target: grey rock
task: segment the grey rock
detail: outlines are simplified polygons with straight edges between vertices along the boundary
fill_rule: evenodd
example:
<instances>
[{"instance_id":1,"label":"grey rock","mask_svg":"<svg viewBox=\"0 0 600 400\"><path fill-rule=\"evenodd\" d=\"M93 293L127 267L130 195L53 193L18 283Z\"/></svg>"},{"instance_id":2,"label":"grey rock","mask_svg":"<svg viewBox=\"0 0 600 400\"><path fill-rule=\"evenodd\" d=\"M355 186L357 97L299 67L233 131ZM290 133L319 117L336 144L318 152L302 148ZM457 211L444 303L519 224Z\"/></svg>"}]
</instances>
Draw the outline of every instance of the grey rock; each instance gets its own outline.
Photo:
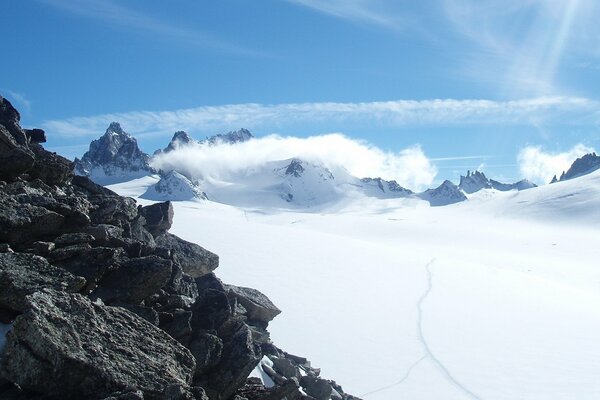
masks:
<instances>
[{"instance_id":1,"label":"grey rock","mask_svg":"<svg viewBox=\"0 0 600 400\"><path fill-rule=\"evenodd\" d=\"M257 366L262 356L261 351L254 346L250 330L247 325L240 323L238 328L230 339L224 342L222 354L218 365L209 372L205 378L206 384L205 388L213 390L221 394L221 398L226 399L233 395L234 392L243 385L251 371Z\"/></svg>"},{"instance_id":2,"label":"grey rock","mask_svg":"<svg viewBox=\"0 0 600 400\"><path fill-rule=\"evenodd\" d=\"M226 292L225 286L221 280L212 272L195 279L196 284L199 292L203 291L207 289L212 289L221 292Z\"/></svg>"},{"instance_id":3,"label":"grey rock","mask_svg":"<svg viewBox=\"0 0 600 400\"><path fill-rule=\"evenodd\" d=\"M31 179L39 179L49 185L61 185L68 181L73 175L73 163L69 160L59 155L44 150L42 146L38 144L30 144L30 150L35 154L35 161L33 166L29 172L28 172Z\"/></svg>"},{"instance_id":4,"label":"grey rock","mask_svg":"<svg viewBox=\"0 0 600 400\"><path fill-rule=\"evenodd\" d=\"M32 248L34 254L45 257L48 256L49 253L55 249L55 245L53 242L37 241L33 243Z\"/></svg>"},{"instance_id":5,"label":"grey rock","mask_svg":"<svg viewBox=\"0 0 600 400\"><path fill-rule=\"evenodd\" d=\"M212 289L207 289L201 294L192 307L193 314L192 325L194 329L217 330L233 315L232 312L229 301L226 294Z\"/></svg>"},{"instance_id":6,"label":"grey rock","mask_svg":"<svg viewBox=\"0 0 600 400\"><path fill-rule=\"evenodd\" d=\"M33 154L30 150L19 147L8 150L0 151L0 179L13 180L26 172L30 171L34 167L35 159ZM0 136L2 136L1 128L0 130Z\"/></svg>"},{"instance_id":7,"label":"grey rock","mask_svg":"<svg viewBox=\"0 0 600 400\"><path fill-rule=\"evenodd\" d=\"M155 238L157 246L163 247L169 249L173 256L174 261L180 265L185 273L193 277L200 277L213 271L218 267L219 259L217 255L207 250L196 244L189 242L169 233L166 233Z\"/></svg>"},{"instance_id":8,"label":"grey rock","mask_svg":"<svg viewBox=\"0 0 600 400\"><path fill-rule=\"evenodd\" d=\"M48 288L70 292L76 292L82 289L86 282L84 278L74 275L60 268L55 267L51 265L43 258L32 254L16 253L2 253L0 256L0 307L22 312L26 307L26 296L44 288Z\"/></svg>"},{"instance_id":9,"label":"grey rock","mask_svg":"<svg viewBox=\"0 0 600 400\"><path fill-rule=\"evenodd\" d=\"M196 368L194 381L200 381L205 373L219 363L223 348L223 341L217 336L206 331L196 330L193 334L187 347L195 358L196 362Z\"/></svg>"},{"instance_id":10,"label":"grey rock","mask_svg":"<svg viewBox=\"0 0 600 400\"><path fill-rule=\"evenodd\" d=\"M121 302L133 304L139 304L146 298L156 292L168 283L172 270L172 262L155 256L145 257L125 260L118 268L105 275L91 295L92 298L99 298L108 304L116 302Z\"/></svg>"},{"instance_id":11,"label":"grey rock","mask_svg":"<svg viewBox=\"0 0 600 400\"><path fill-rule=\"evenodd\" d=\"M281 312L269 299L269 298L256 289L235 286L233 285L226 285L229 294L237 299L237 300L247 311L246 315L249 319L264 322L269 322Z\"/></svg>"},{"instance_id":12,"label":"grey rock","mask_svg":"<svg viewBox=\"0 0 600 400\"><path fill-rule=\"evenodd\" d=\"M140 207L139 213L146 219L146 227L154 237L164 234L172 227L174 212L172 203L168 200L167 202L157 203L148 206Z\"/></svg>"},{"instance_id":13,"label":"grey rock","mask_svg":"<svg viewBox=\"0 0 600 400\"><path fill-rule=\"evenodd\" d=\"M49 290L44 290L29 296L27 312L16 318L13 328L7 337L6 352L0 367L3 375L26 390L45 393L49 396L67 399L102 398L119 391L141 390L145 399L165 399L164 392L169 385L178 384L187 387L191 381L195 366L194 358L187 349L155 326L119 307L108 307L92 303L86 297Z\"/></svg>"},{"instance_id":14,"label":"grey rock","mask_svg":"<svg viewBox=\"0 0 600 400\"><path fill-rule=\"evenodd\" d=\"M301 375L300 375L298 367L291 362L290 360L283 357L269 357L273 363L273 367L277 373L289 379L294 378L300 379Z\"/></svg>"},{"instance_id":15,"label":"grey rock","mask_svg":"<svg viewBox=\"0 0 600 400\"><path fill-rule=\"evenodd\" d=\"M17 144L23 146L27 146L28 141L25 134L20 126L20 114L12 105L8 100L0 96L0 125L3 125L12 137Z\"/></svg>"},{"instance_id":16,"label":"grey rock","mask_svg":"<svg viewBox=\"0 0 600 400\"><path fill-rule=\"evenodd\" d=\"M66 233L61 235L54 240L55 245L58 247L62 247L77 244L86 243L90 243L95 240L94 236L88 233L83 233L80 232L76 233Z\"/></svg>"},{"instance_id":17,"label":"grey rock","mask_svg":"<svg viewBox=\"0 0 600 400\"><path fill-rule=\"evenodd\" d=\"M192 313L188 311L180 310L173 312L163 312L159 313L159 327L169 334L172 337L176 339L180 339L190 335L192 331L191 323Z\"/></svg>"},{"instance_id":18,"label":"grey rock","mask_svg":"<svg viewBox=\"0 0 600 400\"><path fill-rule=\"evenodd\" d=\"M134 390L130 391L121 391L113 393L109 396L101 400L144 400L144 396L142 391L138 390Z\"/></svg>"},{"instance_id":19,"label":"grey rock","mask_svg":"<svg viewBox=\"0 0 600 400\"><path fill-rule=\"evenodd\" d=\"M303 376L300 380L300 384L307 394L317 400L330 400L332 395L333 389L330 383L320 378L308 376Z\"/></svg>"},{"instance_id":20,"label":"grey rock","mask_svg":"<svg viewBox=\"0 0 600 400\"><path fill-rule=\"evenodd\" d=\"M99 247L91 248L86 244L80 244L54 250L49 254L49 259L57 258L52 263L56 266L60 267L70 272L75 275L84 277L87 282L85 292L87 293L94 289L103 276L116 268L123 253L122 249L117 248ZM57 253L62 253L60 259L54 255Z\"/></svg>"}]
</instances>

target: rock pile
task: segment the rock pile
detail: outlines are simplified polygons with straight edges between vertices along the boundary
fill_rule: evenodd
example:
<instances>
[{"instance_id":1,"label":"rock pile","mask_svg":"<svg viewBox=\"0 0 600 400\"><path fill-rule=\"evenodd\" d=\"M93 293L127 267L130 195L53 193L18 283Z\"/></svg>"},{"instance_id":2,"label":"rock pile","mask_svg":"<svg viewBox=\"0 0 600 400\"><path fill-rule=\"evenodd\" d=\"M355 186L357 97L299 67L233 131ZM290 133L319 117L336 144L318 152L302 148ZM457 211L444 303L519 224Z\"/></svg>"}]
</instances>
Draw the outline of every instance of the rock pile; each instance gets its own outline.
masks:
<instances>
[{"instance_id":1,"label":"rock pile","mask_svg":"<svg viewBox=\"0 0 600 400\"><path fill-rule=\"evenodd\" d=\"M212 272L218 265L218 255L169 233L173 218L173 208L170 202L141 207L132 198L124 198L82 176L73 176L73 163L59 155L45 151L39 143L46 141L44 131L21 129L19 114L8 101L0 98L0 288L0 399L155 399L159 400L210 399L352 399L335 382L322 379L306 359L288 354L271 343L267 325L280 311L265 295L253 289L223 284Z\"/></svg>"}]
</instances>

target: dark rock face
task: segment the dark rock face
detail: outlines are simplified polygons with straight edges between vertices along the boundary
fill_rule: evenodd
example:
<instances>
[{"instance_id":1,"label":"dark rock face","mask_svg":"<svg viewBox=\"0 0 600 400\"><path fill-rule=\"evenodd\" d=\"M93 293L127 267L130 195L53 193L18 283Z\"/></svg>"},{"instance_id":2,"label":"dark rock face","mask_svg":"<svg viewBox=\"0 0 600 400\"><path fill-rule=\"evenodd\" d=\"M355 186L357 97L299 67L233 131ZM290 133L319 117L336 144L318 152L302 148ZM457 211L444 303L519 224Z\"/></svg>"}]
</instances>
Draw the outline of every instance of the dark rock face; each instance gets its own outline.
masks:
<instances>
[{"instance_id":1,"label":"dark rock face","mask_svg":"<svg viewBox=\"0 0 600 400\"><path fill-rule=\"evenodd\" d=\"M169 143L166 148L162 150L159 150L154 154L167 153L194 143L197 143L189 134L184 131L178 131L174 133L171 141Z\"/></svg>"},{"instance_id":2,"label":"dark rock face","mask_svg":"<svg viewBox=\"0 0 600 400\"><path fill-rule=\"evenodd\" d=\"M121 263L116 270L113 271L103 278L99 287L91 293L93 298L99 298L108 303L119 301L132 304L139 304L146 298L156 292L167 284L171 276L172 270L172 262L156 256L148 256L139 258L129 259Z\"/></svg>"},{"instance_id":3,"label":"dark rock face","mask_svg":"<svg viewBox=\"0 0 600 400\"><path fill-rule=\"evenodd\" d=\"M24 389L66 399L85 398L102 398L114 392L134 387L143 392L146 398L164 398L164 388L171 384L189 385L195 368L195 362L189 351L160 329L120 308L106 307L92 303L83 296L50 291L34 293L28 300L28 311L16 319L13 328L8 335L5 355L2 360L2 374Z\"/></svg>"},{"instance_id":4,"label":"dark rock face","mask_svg":"<svg viewBox=\"0 0 600 400\"><path fill-rule=\"evenodd\" d=\"M39 144L46 138L42 130L22 130L18 113L6 100L0 98L0 160L11 160L11 165L0 165L0 322L10 327L0 362L0 399L41 400L73 399L170 400L240 400L235 391L249 399L288 399L307 398L299 392L297 377L301 376L300 369L311 376L319 376L306 360L281 352L270 340L266 324L280 312L265 295L252 289L224 285L212 272L219 264L218 255L169 233L173 218L173 208L169 202L139 208L134 199L122 197L85 177L71 174L72 164L58 155L47 152ZM104 139L91 146L88 162L113 160L113 166L126 157L139 157L134 144L118 125L112 124ZM278 385L267 390L260 382L246 383L249 373L258 366L264 353L273 358L274 369L264 366ZM343 393L330 380L333 392Z\"/></svg>"},{"instance_id":5,"label":"dark rock face","mask_svg":"<svg viewBox=\"0 0 600 400\"><path fill-rule=\"evenodd\" d=\"M18 253L0 253L0 307L23 312L26 308L26 296L44 288L48 288L72 292L76 292L83 288L86 282L84 278L74 275L60 268L55 267L49 264L44 258L34 255Z\"/></svg>"},{"instance_id":6,"label":"dark rock face","mask_svg":"<svg viewBox=\"0 0 600 400\"><path fill-rule=\"evenodd\" d=\"M293 159L287 167L285 171L285 175L291 175L295 177L301 177L305 169L302 165L302 161L301 160Z\"/></svg>"}]
</instances>

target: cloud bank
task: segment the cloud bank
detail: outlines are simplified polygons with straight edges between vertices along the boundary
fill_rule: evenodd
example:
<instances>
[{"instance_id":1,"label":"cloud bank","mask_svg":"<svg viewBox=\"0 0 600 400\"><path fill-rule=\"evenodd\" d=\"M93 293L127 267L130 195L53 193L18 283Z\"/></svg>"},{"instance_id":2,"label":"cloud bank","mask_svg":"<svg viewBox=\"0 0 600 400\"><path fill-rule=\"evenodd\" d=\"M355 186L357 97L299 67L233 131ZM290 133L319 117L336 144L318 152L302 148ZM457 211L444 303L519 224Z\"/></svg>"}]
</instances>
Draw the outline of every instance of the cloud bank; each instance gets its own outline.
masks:
<instances>
[{"instance_id":1,"label":"cloud bank","mask_svg":"<svg viewBox=\"0 0 600 400\"><path fill-rule=\"evenodd\" d=\"M402 186L421 191L432 183L437 173L437 169L426 156L419 146L410 147L396 153L384 151L364 141L353 140L339 133L335 133L304 138L288 137L272 135L233 145L224 144L213 146L200 144L184 147L172 152L156 156L153 160L153 166L158 169L169 170L175 169L195 178L226 180L235 175L263 166L269 162L283 160L295 157L324 165L334 171L344 167L354 177L381 177L385 179L396 179Z\"/></svg>"},{"instance_id":2,"label":"cloud bank","mask_svg":"<svg viewBox=\"0 0 600 400\"><path fill-rule=\"evenodd\" d=\"M521 174L528 179L540 184L548 183L554 175L560 176L562 172L568 170L574 160L588 153L594 152L595 150L582 144L577 144L568 151L555 153L545 151L539 146L529 146L522 149L518 155L518 161Z\"/></svg>"},{"instance_id":3,"label":"cloud bank","mask_svg":"<svg viewBox=\"0 0 600 400\"><path fill-rule=\"evenodd\" d=\"M540 97L513 101L437 99L431 100L404 100L380 102L343 103L325 102L319 103L257 104L253 103L216 106L208 106L170 111L139 111L45 121L41 126L54 135L63 137L92 136L104 131L110 122L119 121L138 137L146 135L167 136L178 130L197 132L214 132L238 126L256 130L262 128L274 131L281 127L300 126L310 123L338 124L345 123L367 127L397 127L423 125L481 124L530 125L542 122L562 122L567 121L571 124L595 122L600 121L600 104L590 99L575 97Z\"/></svg>"}]
</instances>

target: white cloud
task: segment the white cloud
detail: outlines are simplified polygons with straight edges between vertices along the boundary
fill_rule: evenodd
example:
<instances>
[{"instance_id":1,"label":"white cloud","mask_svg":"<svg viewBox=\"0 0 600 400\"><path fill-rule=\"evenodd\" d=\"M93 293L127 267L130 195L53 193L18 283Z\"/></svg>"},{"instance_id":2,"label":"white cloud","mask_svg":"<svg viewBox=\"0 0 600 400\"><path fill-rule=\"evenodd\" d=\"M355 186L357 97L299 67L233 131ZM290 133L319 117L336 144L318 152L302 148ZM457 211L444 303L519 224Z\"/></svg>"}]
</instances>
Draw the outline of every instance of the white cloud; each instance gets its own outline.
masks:
<instances>
[{"instance_id":1,"label":"white cloud","mask_svg":"<svg viewBox=\"0 0 600 400\"><path fill-rule=\"evenodd\" d=\"M574 160L588 153L594 152L595 150L582 144L578 144L569 150L564 152L553 153L544 151L540 146L529 146L522 149L518 155L518 161L521 174L526 178L538 183L548 183L554 175L560 176L562 172L568 170Z\"/></svg>"},{"instance_id":2,"label":"white cloud","mask_svg":"<svg viewBox=\"0 0 600 400\"><path fill-rule=\"evenodd\" d=\"M468 100L445 99L350 103L297 103L269 105L252 103L217 106L208 106L170 111L139 111L45 121L42 125L48 131L57 136L95 136L104 131L110 122L119 121L125 129L137 136L150 135L170 136L174 131L183 130L194 132L212 132L239 127L276 131L283 127L303 126L309 123L325 123L336 126L344 122L351 123L355 126L374 127L397 127L413 125L492 124L524 124L528 125L556 121L574 124L582 122L598 122L600 106L597 102L586 98L556 96L507 101L499 101L475 99Z\"/></svg>"},{"instance_id":3,"label":"white cloud","mask_svg":"<svg viewBox=\"0 0 600 400\"><path fill-rule=\"evenodd\" d=\"M199 30L185 27L159 19L143 12L127 7L110 0L81 0L77 1L63 0L41 0L43 3L69 13L105 22L129 30L154 34L157 37L175 39L171 41L178 44L183 43L234 54L255 56L259 53L225 41Z\"/></svg>"},{"instance_id":4,"label":"white cloud","mask_svg":"<svg viewBox=\"0 0 600 400\"><path fill-rule=\"evenodd\" d=\"M336 133L302 138L272 135L237 144L233 146L225 144L215 146L199 145L186 147L155 157L153 164L156 168L167 170L175 169L196 178L227 180L230 175L260 167L271 161L276 161L297 157L312 162L321 163L332 170L344 168L355 177L381 177L385 179L395 179L402 185L411 189L420 190L431 184L437 173L437 169L426 156L419 146L410 147L396 153L384 151L364 141L353 140L341 134Z\"/></svg>"}]
</instances>

